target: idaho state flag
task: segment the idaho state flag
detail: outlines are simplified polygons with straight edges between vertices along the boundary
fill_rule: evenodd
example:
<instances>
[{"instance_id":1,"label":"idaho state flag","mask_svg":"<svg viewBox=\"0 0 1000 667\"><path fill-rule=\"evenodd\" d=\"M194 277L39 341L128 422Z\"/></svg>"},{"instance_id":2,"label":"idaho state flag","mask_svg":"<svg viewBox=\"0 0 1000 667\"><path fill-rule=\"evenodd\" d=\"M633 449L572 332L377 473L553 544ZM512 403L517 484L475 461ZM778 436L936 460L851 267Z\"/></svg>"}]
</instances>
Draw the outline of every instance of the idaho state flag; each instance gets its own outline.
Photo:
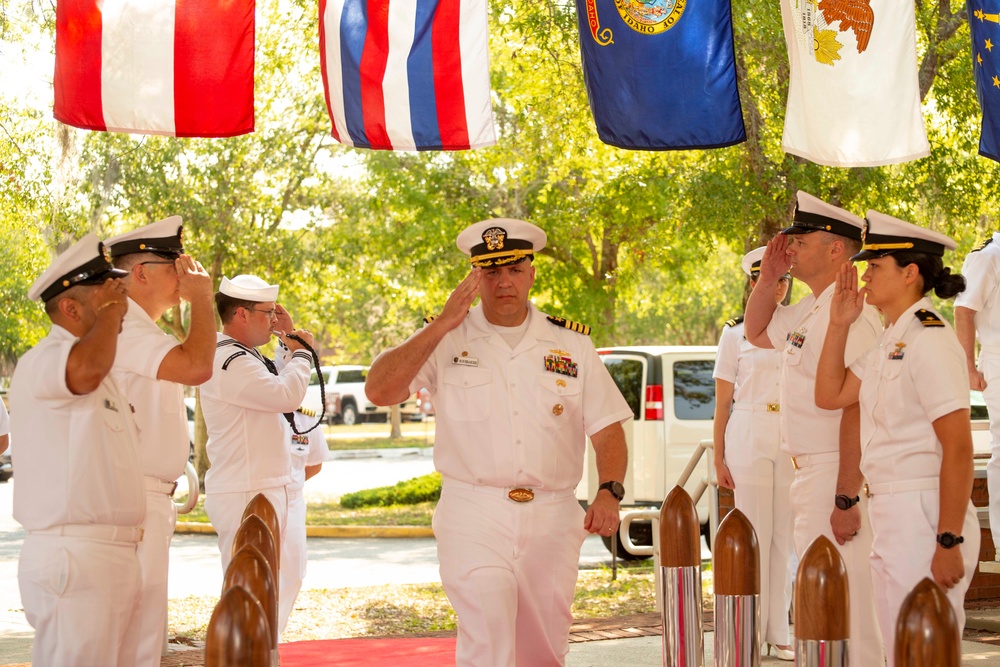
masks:
<instances>
[{"instance_id":1,"label":"idaho state flag","mask_svg":"<svg viewBox=\"0 0 1000 667\"><path fill-rule=\"evenodd\" d=\"M972 59L978 99L983 113L979 154L1000 162L1000 0L969 0L968 7L972 47Z\"/></svg>"},{"instance_id":2,"label":"idaho state flag","mask_svg":"<svg viewBox=\"0 0 1000 667\"><path fill-rule=\"evenodd\" d=\"M362 148L389 150L462 150L495 144L489 79L486 0L320 0L320 52L326 98L334 138L341 143Z\"/></svg>"},{"instance_id":3,"label":"idaho state flag","mask_svg":"<svg viewBox=\"0 0 1000 667\"><path fill-rule=\"evenodd\" d=\"M730 1L726 0L695 1L683 0L576 0L584 74L589 101L601 141L620 148L652 150L709 148L729 146L746 140L736 80Z\"/></svg>"},{"instance_id":4,"label":"idaho state flag","mask_svg":"<svg viewBox=\"0 0 1000 667\"><path fill-rule=\"evenodd\" d=\"M63 123L84 129L188 137L223 137L250 133L254 128L253 87L254 65L254 0L228 0L224 2L201 0L59 0L56 4L56 34L54 90L54 117Z\"/></svg>"}]
</instances>

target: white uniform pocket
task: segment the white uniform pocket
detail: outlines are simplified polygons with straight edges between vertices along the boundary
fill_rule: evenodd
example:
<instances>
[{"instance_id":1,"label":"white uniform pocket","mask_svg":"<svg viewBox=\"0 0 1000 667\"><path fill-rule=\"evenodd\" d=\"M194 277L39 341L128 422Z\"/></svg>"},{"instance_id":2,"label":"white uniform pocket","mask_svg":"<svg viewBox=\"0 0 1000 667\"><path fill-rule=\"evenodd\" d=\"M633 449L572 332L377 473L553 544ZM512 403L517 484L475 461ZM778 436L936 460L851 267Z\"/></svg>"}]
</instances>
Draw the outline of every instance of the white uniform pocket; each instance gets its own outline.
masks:
<instances>
[{"instance_id":1,"label":"white uniform pocket","mask_svg":"<svg viewBox=\"0 0 1000 667\"><path fill-rule=\"evenodd\" d=\"M450 418L460 421L483 421L489 418L491 410L491 388L492 374L489 369L462 367L444 368L440 390L440 402Z\"/></svg>"}]
</instances>

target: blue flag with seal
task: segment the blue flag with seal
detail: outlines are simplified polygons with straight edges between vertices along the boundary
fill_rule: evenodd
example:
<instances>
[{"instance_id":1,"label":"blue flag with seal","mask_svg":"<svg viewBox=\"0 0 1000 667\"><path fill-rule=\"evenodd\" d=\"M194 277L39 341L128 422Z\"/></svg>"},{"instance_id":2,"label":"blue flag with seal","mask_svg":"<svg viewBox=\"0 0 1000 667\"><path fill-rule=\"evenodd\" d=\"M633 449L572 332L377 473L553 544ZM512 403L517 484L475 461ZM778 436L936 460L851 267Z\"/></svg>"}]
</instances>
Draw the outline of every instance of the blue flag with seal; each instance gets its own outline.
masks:
<instances>
[{"instance_id":1,"label":"blue flag with seal","mask_svg":"<svg viewBox=\"0 0 1000 667\"><path fill-rule=\"evenodd\" d=\"M730 1L722 0L689 3L685 0L576 0L583 65L588 98L601 141L625 149L660 150L713 148L733 145L747 140L737 86Z\"/></svg>"},{"instance_id":2,"label":"blue flag with seal","mask_svg":"<svg viewBox=\"0 0 1000 667\"><path fill-rule=\"evenodd\" d=\"M979 154L1000 162L1000 1L986 2L982 0L969 0L968 5L969 19L972 48L972 56L977 95L983 115L981 127Z\"/></svg>"}]
</instances>

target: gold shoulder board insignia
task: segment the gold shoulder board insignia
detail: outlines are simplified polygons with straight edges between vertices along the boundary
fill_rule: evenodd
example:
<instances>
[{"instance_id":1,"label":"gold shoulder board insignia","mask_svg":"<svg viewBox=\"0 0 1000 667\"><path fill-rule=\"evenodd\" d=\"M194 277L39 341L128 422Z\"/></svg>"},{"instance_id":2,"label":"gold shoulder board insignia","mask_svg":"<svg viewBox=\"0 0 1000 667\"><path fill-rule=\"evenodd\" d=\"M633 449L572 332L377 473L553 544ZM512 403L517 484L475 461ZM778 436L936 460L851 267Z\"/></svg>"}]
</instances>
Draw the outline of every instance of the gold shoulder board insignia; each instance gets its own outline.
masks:
<instances>
[{"instance_id":1,"label":"gold shoulder board insignia","mask_svg":"<svg viewBox=\"0 0 1000 667\"><path fill-rule=\"evenodd\" d=\"M424 318L424 323L428 324L432 322L438 316L434 315L429 315Z\"/></svg>"},{"instance_id":2,"label":"gold shoulder board insignia","mask_svg":"<svg viewBox=\"0 0 1000 667\"><path fill-rule=\"evenodd\" d=\"M987 239L973 249L972 252L980 251L989 245L993 240L992 236Z\"/></svg>"},{"instance_id":3,"label":"gold shoulder board insignia","mask_svg":"<svg viewBox=\"0 0 1000 667\"><path fill-rule=\"evenodd\" d=\"M307 417L316 417L316 412L310 408L302 407L298 407L297 411Z\"/></svg>"},{"instance_id":4,"label":"gold shoulder board insignia","mask_svg":"<svg viewBox=\"0 0 1000 667\"><path fill-rule=\"evenodd\" d=\"M915 312L916 317L924 327L943 327L945 326L942 320L934 313L925 309L921 309Z\"/></svg>"},{"instance_id":5,"label":"gold shoulder board insignia","mask_svg":"<svg viewBox=\"0 0 1000 667\"><path fill-rule=\"evenodd\" d=\"M574 322L561 317L548 316L547 319L553 324L576 332L585 335L589 335L591 330L590 326Z\"/></svg>"},{"instance_id":6,"label":"gold shoulder board insignia","mask_svg":"<svg viewBox=\"0 0 1000 667\"><path fill-rule=\"evenodd\" d=\"M740 315L729 320L725 324L726 327L732 327L742 323L744 319L744 315Z\"/></svg>"}]
</instances>

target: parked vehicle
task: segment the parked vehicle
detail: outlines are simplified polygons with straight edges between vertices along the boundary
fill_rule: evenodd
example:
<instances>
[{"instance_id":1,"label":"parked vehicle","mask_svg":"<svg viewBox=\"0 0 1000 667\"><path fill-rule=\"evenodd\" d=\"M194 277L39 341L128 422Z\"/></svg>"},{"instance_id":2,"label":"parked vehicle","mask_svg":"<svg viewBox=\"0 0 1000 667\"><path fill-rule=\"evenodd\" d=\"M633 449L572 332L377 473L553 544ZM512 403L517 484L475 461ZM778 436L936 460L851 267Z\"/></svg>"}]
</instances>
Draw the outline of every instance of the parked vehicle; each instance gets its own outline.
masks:
<instances>
[{"instance_id":1,"label":"parked vehicle","mask_svg":"<svg viewBox=\"0 0 1000 667\"><path fill-rule=\"evenodd\" d=\"M390 411L389 406L377 406L369 401L364 392L364 385L369 367L358 365L321 366L327 399L326 419L329 424L340 423L351 425L365 421L386 421ZM303 403L303 406L318 412L322 409L318 374L313 370ZM400 404L403 419L418 420L424 418L415 395ZM339 394L339 407L336 401L330 398Z\"/></svg>"}]
</instances>

